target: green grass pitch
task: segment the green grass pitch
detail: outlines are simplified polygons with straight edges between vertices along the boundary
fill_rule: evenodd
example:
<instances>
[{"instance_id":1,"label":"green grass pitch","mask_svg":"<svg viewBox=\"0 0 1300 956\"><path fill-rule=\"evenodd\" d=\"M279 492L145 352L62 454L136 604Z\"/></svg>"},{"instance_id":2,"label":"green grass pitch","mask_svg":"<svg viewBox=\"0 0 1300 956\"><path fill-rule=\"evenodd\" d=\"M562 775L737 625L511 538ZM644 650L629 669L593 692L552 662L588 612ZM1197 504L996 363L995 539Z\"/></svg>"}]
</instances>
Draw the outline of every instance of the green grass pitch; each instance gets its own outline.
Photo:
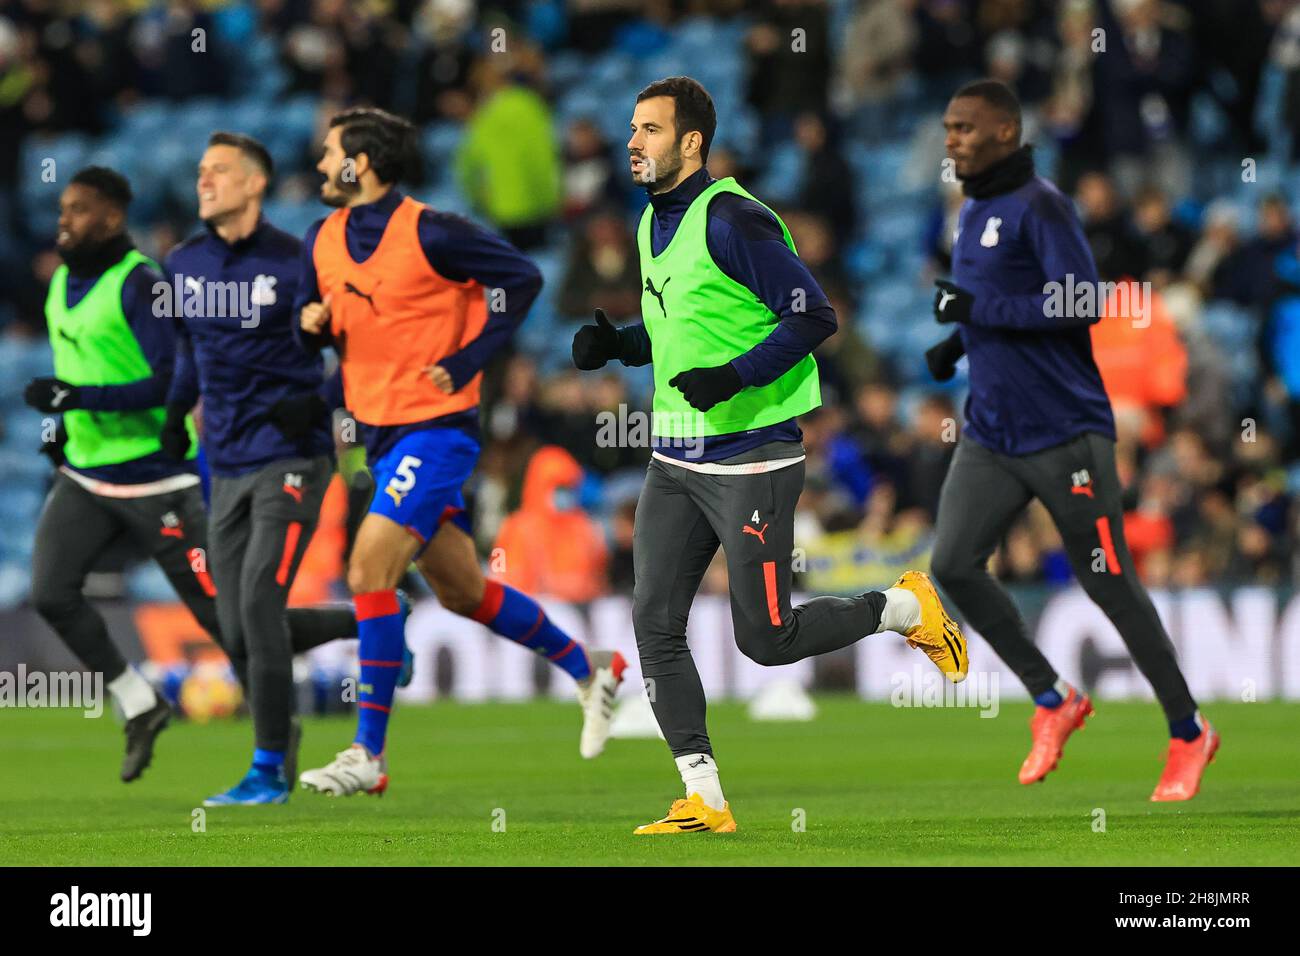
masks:
<instances>
[{"instance_id":1,"label":"green grass pitch","mask_svg":"<svg viewBox=\"0 0 1300 956\"><path fill-rule=\"evenodd\" d=\"M1162 765L1165 727L1155 704L1103 702L1085 730L1072 738L1061 766L1042 785L1019 786L1015 774L1028 746L1028 702L1004 703L1000 717L985 720L969 709L899 709L843 697L819 697L819 718L807 724L753 724L738 704L711 707L710 732L739 828L737 834L632 838L633 826L662 816L680 785L665 747L659 740L612 740L602 758L587 763L577 756L578 709L561 703L407 706L396 712L390 739L392 786L384 798L333 799L298 790L285 807L207 809L204 832L194 832L193 813L204 797L235 782L247 765L252 730L247 720L201 725L175 724L161 736L153 765L141 780L126 786L116 780L122 735L111 719L85 720L78 711L0 710L0 865L379 865L390 864L549 865L1239 865L1300 863L1297 740L1300 705L1275 703L1216 704L1206 709L1225 739L1200 795L1191 803L1157 805L1147 802ZM351 739L351 717L308 719L302 755L304 768L321 764ZM1095 832L1096 810L1104 811L1105 832Z\"/></svg>"}]
</instances>

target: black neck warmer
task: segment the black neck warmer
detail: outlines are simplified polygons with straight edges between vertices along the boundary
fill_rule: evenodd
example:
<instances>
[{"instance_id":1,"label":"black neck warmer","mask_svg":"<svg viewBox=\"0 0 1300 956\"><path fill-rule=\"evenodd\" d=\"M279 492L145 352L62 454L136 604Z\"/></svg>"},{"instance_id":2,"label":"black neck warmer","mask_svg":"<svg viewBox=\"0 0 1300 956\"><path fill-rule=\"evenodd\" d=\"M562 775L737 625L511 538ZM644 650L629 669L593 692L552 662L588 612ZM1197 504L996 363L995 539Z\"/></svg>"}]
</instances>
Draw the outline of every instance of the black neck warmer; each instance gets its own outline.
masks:
<instances>
[{"instance_id":1,"label":"black neck warmer","mask_svg":"<svg viewBox=\"0 0 1300 956\"><path fill-rule=\"evenodd\" d=\"M1013 191L1028 182L1035 174L1031 144L1025 144L1007 157L993 164L982 172L962 180L963 195L975 199L983 199Z\"/></svg>"}]
</instances>

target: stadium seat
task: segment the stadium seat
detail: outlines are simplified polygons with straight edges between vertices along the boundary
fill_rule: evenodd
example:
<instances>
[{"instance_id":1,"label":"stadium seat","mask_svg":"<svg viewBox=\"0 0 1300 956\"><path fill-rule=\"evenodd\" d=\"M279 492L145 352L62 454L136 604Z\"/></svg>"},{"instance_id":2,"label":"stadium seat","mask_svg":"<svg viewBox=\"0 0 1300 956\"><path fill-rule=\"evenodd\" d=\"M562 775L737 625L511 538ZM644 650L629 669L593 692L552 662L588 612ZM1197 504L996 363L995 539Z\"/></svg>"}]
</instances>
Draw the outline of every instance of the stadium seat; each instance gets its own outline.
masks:
<instances>
[{"instance_id":1,"label":"stadium seat","mask_svg":"<svg viewBox=\"0 0 1300 956\"><path fill-rule=\"evenodd\" d=\"M6 336L0 338L0 407L10 406L23 409L22 394L27 382L32 378L51 374L53 367L53 354L48 342L45 338L33 339Z\"/></svg>"},{"instance_id":2,"label":"stadium seat","mask_svg":"<svg viewBox=\"0 0 1300 956\"><path fill-rule=\"evenodd\" d=\"M430 124L423 128L421 135L422 156L426 172L430 182L449 181L456 153L464 136L464 127L460 124L444 122Z\"/></svg>"},{"instance_id":3,"label":"stadium seat","mask_svg":"<svg viewBox=\"0 0 1300 956\"><path fill-rule=\"evenodd\" d=\"M264 204L263 213L266 219L278 228L296 236L302 236L313 223L330 211L315 201L288 201L270 200Z\"/></svg>"},{"instance_id":4,"label":"stadium seat","mask_svg":"<svg viewBox=\"0 0 1300 956\"><path fill-rule=\"evenodd\" d=\"M563 50L555 53L548 62L548 78L552 86L561 97L570 89L579 85L586 75L589 68L587 58L577 51Z\"/></svg>"},{"instance_id":5,"label":"stadium seat","mask_svg":"<svg viewBox=\"0 0 1300 956\"><path fill-rule=\"evenodd\" d=\"M26 139L21 148L20 168L33 172L19 178L21 210L29 232L39 236L53 233L57 225L58 211L57 202L62 183L85 164L85 158L92 146L92 139L82 134L73 133L50 136L33 136ZM44 175L48 168L51 176Z\"/></svg>"},{"instance_id":6,"label":"stadium seat","mask_svg":"<svg viewBox=\"0 0 1300 956\"><path fill-rule=\"evenodd\" d=\"M794 142L787 142L776 145L768 154L768 165L753 187L768 205L782 205L795 201L804 175L804 154Z\"/></svg>"}]
</instances>

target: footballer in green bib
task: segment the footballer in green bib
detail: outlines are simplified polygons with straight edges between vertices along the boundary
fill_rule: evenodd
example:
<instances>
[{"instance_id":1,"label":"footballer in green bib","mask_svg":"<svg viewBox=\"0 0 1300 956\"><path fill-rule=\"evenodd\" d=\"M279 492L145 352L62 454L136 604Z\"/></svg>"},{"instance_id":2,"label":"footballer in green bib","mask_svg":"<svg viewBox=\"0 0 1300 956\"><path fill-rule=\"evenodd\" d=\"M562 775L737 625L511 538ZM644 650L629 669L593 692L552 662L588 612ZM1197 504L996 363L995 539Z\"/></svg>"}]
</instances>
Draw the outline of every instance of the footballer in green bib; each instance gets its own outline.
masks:
<instances>
[{"instance_id":1,"label":"footballer in green bib","mask_svg":"<svg viewBox=\"0 0 1300 956\"><path fill-rule=\"evenodd\" d=\"M630 175L650 196L637 230L641 277L640 322L616 328L602 310L573 337L572 356L578 369L598 369L614 358L628 366L652 365L654 385L650 427L653 451L636 509L633 536L634 589L632 622L651 706L684 788L664 817L634 829L634 835L730 833L739 826L723 791L706 724L706 699L685 635L692 602L720 547L725 554L731 623L738 650L760 666L786 665L848 646L868 636L891 630L928 656L951 682L962 681L969 666L965 640L925 573L908 570L890 588L849 597L819 596L796 607L791 605L795 510L803 488L806 455L797 419L822 404L814 349L838 328L831 303L801 260L786 223L731 178L712 179L705 165L717 118L711 97L697 81L680 75L652 83L637 96L628 145Z\"/></svg>"}]
</instances>

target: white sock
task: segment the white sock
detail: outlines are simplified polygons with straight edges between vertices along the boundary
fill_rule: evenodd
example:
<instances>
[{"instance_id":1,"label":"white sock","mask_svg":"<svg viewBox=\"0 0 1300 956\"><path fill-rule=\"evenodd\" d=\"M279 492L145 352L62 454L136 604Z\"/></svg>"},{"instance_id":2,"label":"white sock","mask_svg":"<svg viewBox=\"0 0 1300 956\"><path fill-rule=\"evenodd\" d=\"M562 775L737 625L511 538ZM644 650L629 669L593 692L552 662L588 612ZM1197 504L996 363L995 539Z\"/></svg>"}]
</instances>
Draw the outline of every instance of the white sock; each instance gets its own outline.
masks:
<instances>
[{"instance_id":1,"label":"white sock","mask_svg":"<svg viewBox=\"0 0 1300 956\"><path fill-rule=\"evenodd\" d=\"M884 593L886 601L881 617L881 622L875 632L892 631L902 634L921 623L921 611L918 599L911 591L899 588L888 588Z\"/></svg>"},{"instance_id":2,"label":"white sock","mask_svg":"<svg viewBox=\"0 0 1300 956\"><path fill-rule=\"evenodd\" d=\"M675 758L688 797L698 793L706 805L719 811L724 808L725 800L722 790L717 766L712 756L705 754L690 754Z\"/></svg>"},{"instance_id":3,"label":"white sock","mask_svg":"<svg viewBox=\"0 0 1300 956\"><path fill-rule=\"evenodd\" d=\"M122 708L125 718L129 720L151 709L157 701L157 696L152 686L129 664L120 676L107 683L107 687Z\"/></svg>"}]
</instances>

